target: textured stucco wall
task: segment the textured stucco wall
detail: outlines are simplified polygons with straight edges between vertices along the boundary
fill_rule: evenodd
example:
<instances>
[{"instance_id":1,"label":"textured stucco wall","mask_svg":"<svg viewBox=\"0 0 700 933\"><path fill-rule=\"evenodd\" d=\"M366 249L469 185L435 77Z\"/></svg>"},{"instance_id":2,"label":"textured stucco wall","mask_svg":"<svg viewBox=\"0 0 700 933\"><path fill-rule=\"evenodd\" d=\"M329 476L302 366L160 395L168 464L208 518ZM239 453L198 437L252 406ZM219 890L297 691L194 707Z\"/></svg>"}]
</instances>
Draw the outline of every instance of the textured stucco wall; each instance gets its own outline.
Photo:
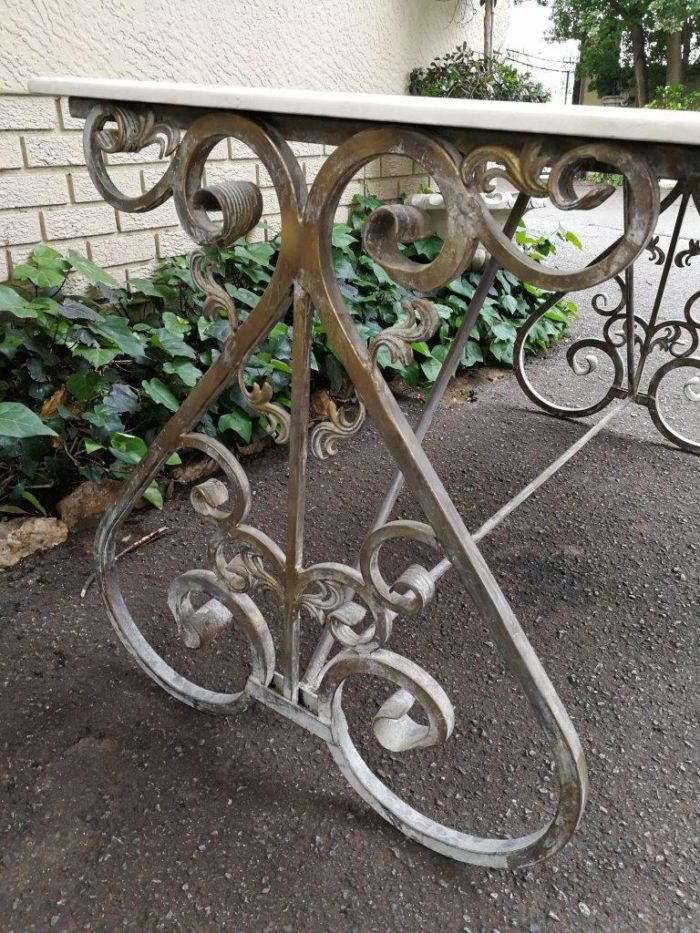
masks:
<instances>
[{"instance_id":1,"label":"textured stucco wall","mask_svg":"<svg viewBox=\"0 0 700 933\"><path fill-rule=\"evenodd\" d=\"M478 0L181 0L2 0L0 32L0 282L40 240L78 249L123 276L135 269L141 276L157 260L186 250L189 245L179 231L172 203L145 215L122 215L99 202L83 164L79 122L68 117L65 102L26 96L26 82L31 76L50 73L401 93L405 91L408 71L463 42L480 49L482 38ZM369 166L347 192L346 203L355 192L369 189L386 198L416 190L422 179L413 175L407 160L384 159ZM226 173L258 182L263 189L266 213L274 230L276 203L261 167L234 140L217 147L207 174L209 180ZM125 190L144 190L160 170L153 155L112 158ZM310 182L327 154L320 145L296 147ZM495 43L504 35L508 3L500 0Z\"/></svg>"},{"instance_id":2,"label":"textured stucco wall","mask_svg":"<svg viewBox=\"0 0 700 933\"><path fill-rule=\"evenodd\" d=\"M481 46L480 14L470 12L470 0L245 0L20 0L3 0L0 81L4 91L22 91L30 75L47 72L105 76L233 83L360 91L404 92L407 71L465 40L476 48ZM498 34L502 29L507 3L499 3Z\"/></svg>"}]
</instances>

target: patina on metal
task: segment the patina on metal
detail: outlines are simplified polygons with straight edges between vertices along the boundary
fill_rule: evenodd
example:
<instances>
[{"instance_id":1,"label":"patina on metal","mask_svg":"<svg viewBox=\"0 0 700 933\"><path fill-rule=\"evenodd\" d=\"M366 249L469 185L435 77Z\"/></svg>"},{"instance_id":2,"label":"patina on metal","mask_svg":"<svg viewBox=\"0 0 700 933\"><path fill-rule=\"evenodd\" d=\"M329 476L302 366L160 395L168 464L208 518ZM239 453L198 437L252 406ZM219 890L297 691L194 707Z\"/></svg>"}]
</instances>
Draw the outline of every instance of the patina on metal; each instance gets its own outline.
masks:
<instances>
[{"instance_id":1,"label":"patina on metal","mask_svg":"<svg viewBox=\"0 0 700 933\"><path fill-rule=\"evenodd\" d=\"M586 763L578 736L553 686L475 543L548 477L543 474L474 535L470 535L420 444L496 273L501 266L558 295L621 276L651 241L659 213L657 173L677 160L678 148L601 144L579 139L530 140L505 133L427 132L408 126L376 126L346 121L199 111L183 108L73 101L73 112L85 116L85 153L91 176L102 196L121 211L148 211L172 196L183 228L200 246L230 244L258 221L262 204L256 186L233 180L205 189L201 179L207 155L228 135L250 147L272 178L282 218L281 247L273 277L254 311L240 324L233 301L216 281L201 252L193 254L193 273L205 296L206 313L226 314L231 328L220 355L155 440L101 524L96 541L98 575L109 615L124 644L148 675L175 697L203 711L229 713L256 699L322 738L351 785L375 810L409 837L451 858L484 866L515 868L553 855L572 837L583 812L587 791ZM558 774L559 801L552 821L526 835L510 839L481 837L435 822L402 800L371 771L351 739L343 710L343 686L350 678L371 674L396 687L371 722L376 739L393 753L449 742L455 721L452 703L433 675L388 647L395 618L416 616L430 606L439 578L453 567L490 628L509 670L516 676L549 743ZM365 248L396 282L422 293L443 285L466 269L479 242L492 256L416 432L411 429L375 363L380 346L399 359L410 360L411 342L428 337L438 324L435 310L426 298L405 303L400 320L365 345L341 296L334 274L331 239L334 216L344 188L363 165L387 153L412 158L439 186L448 212L447 234L440 254L427 265L409 260L398 246L430 232L430 218L417 208L389 204L369 215L364 232ZM166 663L140 633L122 596L114 557L119 527L172 452L191 447L213 458L224 476L195 486L190 497L195 510L213 523L208 567L184 572L170 584L167 600L182 640L192 648L204 646L238 624L247 636L251 652L250 675L238 693L213 692L185 678ZM280 442L289 438L288 535L285 548L247 522L251 500L247 477L233 454L214 439L192 432L215 398L242 373L245 361L292 305L294 320L292 418L272 404L270 387L244 388L250 409L263 413ZM371 418L400 471L359 551L357 567L332 562L307 564L303 555L307 453L328 456L339 440L356 434L366 414ZM593 160L615 167L626 179L627 199L624 234L590 265L571 273L532 263L510 240L530 195L547 194L561 209L594 208L611 193L603 184L578 197L573 186L575 168ZM358 394L354 414L337 410L309 436L309 357L312 314L317 313ZM138 198L126 198L109 179L104 153L136 150L156 140L171 159L159 183ZM436 553L437 565L410 564L395 582L386 581L379 566L381 548L394 540L413 541ZM521 192L505 230L496 227L479 194L497 173L509 179ZM287 139L321 138L336 145L309 190ZM284 619L279 655L255 597L261 588L274 596ZM423 521L388 520L402 481L410 487L423 512ZM300 669L300 620L304 614L319 626L318 643L306 671ZM646 359L662 335L671 348L678 347L677 330L661 331L653 320L644 332ZM596 348L616 358L618 334L611 326ZM697 335L694 296L677 328ZM601 428L597 425L545 473L549 476ZM625 397L619 367L607 401ZM518 377L528 386L522 372L522 336L518 352ZM208 600L196 609L191 594L204 594ZM422 722L410 715L418 704ZM536 323L534 314L522 334Z\"/></svg>"}]
</instances>

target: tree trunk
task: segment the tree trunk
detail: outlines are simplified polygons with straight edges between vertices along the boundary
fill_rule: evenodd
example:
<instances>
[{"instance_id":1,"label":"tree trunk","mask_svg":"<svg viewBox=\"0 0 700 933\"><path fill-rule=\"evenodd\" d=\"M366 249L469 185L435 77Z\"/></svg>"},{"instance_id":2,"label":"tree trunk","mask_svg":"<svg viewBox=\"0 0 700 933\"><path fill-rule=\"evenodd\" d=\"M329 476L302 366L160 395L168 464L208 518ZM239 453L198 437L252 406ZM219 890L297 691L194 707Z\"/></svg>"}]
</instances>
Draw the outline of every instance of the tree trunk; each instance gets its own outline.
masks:
<instances>
[{"instance_id":1,"label":"tree trunk","mask_svg":"<svg viewBox=\"0 0 700 933\"><path fill-rule=\"evenodd\" d=\"M484 58L491 59L493 56L493 12L494 0L485 0L484 5Z\"/></svg>"},{"instance_id":2,"label":"tree trunk","mask_svg":"<svg viewBox=\"0 0 700 933\"><path fill-rule=\"evenodd\" d=\"M645 107L649 100L648 89L648 80L647 63L643 29L641 24L634 24L630 25L633 50L633 63L637 97L637 107Z\"/></svg>"},{"instance_id":3,"label":"tree trunk","mask_svg":"<svg viewBox=\"0 0 700 933\"><path fill-rule=\"evenodd\" d=\"M682 72L684 76L687 74L690 62L690 56L694 33L694 20L690 19L685 22L682 32L683 41L682 56Z\"/></svg>"},{"instance_id":4,"label":"tree trunk","mask_svg":"<svg viewBox=\"0 0 700 933\"><path fill-rule=\"evenodd\" d=\"M666 85L678 85L683 83L683 54L682 31L667 33L666 40L667 61L666 80Z\"/></svg>"}]
</instances>

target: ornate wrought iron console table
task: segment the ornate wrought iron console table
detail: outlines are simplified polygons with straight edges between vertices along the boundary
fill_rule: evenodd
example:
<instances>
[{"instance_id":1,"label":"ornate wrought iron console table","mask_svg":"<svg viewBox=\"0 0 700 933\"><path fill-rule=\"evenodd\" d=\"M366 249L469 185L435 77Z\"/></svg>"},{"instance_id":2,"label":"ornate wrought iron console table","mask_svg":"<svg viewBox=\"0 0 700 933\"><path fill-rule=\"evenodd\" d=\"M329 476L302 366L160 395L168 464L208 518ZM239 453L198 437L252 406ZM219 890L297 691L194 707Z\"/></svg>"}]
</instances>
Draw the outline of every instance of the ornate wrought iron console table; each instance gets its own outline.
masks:
<instances>
[{"instance_id":1,"label":"ornate wrought iron console table","mask_svg":"<svg viewBox=\"0 0 700 933\"><path fill-rule=\"evenodd\" d=\"M700 190L700 119L698 115L279 91L43 77L30 83L33 92L70 96L72 114L85 118L84 141L87 164L96 188L108 203L123 211L147 212L173 196L182 228L200 245L229 245L259 222L262 209L261 191L250 182L227 181L203 188L202 173L208 154L224 137L233 137L251 148L272 178L282 215L281 251L272 279L254 311L240 324L233 300L215 278L203 252L194 251L191 266L210 314L228 316L231 329L219 356L154 442L100 526L95 547L106 609L123 643L148 675L172 695L201 710L231 714L253 698L323 738L349 782L371 806L408 836L449 857L486 866L515 867L551 856L571 838L583 811L587 788L586 765L578 736L548 677L477 547L477 542L629 403L645 405L667 439L691 452L700 453L700 439L683 435L667 420L657 401L659 386L670 374L686 367L685 400L700 402L700 291L688 299L681 318L668 321L660 316L664 287L674 263L682 267L700 252L697 239L678 253L679 231L687 206ZM343 686L349 678L370 674L388 681L396 689L373 718L374 735L391 752L428 747L447 741L455 725L452 703L433 675L387 647L395 618L423 612L433 597L438 579L453 567L486 621L548 739L558 768L559 803L550 823L519 838L482 838L437 823L402 800L369 769L352 741L343 710ZM548 309L545 305L524 324L516 349L516 373L527 395L548 412L565 417L588 416L618 402L587 434L473 535L467 530L420 444L497 272L502 267L557 296L616 278L624 297L612 310L595 300L604 324L602 336L580 340L568 349L569 366L580 375L593 372L601 355L612 365L612 383L598 402L581 407L561 407L539 396L525 373L523 350L526 335ZM438 185L448 210L447 234L439 257L423 266L407 258L398 245L430 234L430 217L416 208L393 204L375 210L364 227L364 247L395 281L422 295L452 280L466 268L479 242L491 257L417 429L413 431L375 365L379 347L410 361L411 344L435 332L437 313L424 296L405 301L403 318L364 344L336 284L331 251L331 228L342 190L364 164L386 153L413 159ZM171 453L185 447L202 451L216 462L227 482L212 478L194 488L191 498L196 511L214 521L209 568L185 571L169 585L168 603L186 646L201 647L232 625L241 626L250 644L251 672L239 693L214 692L186 679L164 661L138 630L120 589L115 562L116 531ZM292 417L274 405L267 387L241 388L248 406L266 417L279 442L289 440L288 527L286 548L246 522L251 502L247 478L231 451L194 429L213 400L241 373L246 359L292 306L293 317ZM368 412L399 470L353 567L332 562L309 565L304 561L304 522L307 451L323 458L357 430ZM535 263L510 242L528 197L548 195L560 209L596 209L612 191L602 184L578 194L573 185L577 167L600 162L625 177L624 232L587 267L571 273ZM358 394L356 413L339 412L309 433L309 354L313 311L317 312ZM140 150L156 140L169 160L160 181L142 196L126 196L111 181L106 155ZM387 582L380 568L380 549L399 538L429 546L442 557L432 568L411 564L395 582ZM648 246L663 268L659 292L648 321L635 312L633 263ZM479 194L498 175L521 191L504 231L494 223ZM309 190L287 140L324 142L335 146ZM660 210L658 177L678 180L661 208L680 198L678 220L666 255L653 238ZM277 596L284 623L279 649L253 596L260 586ZM390 521L391 510L404 481L422 507L425 521ZM320 623L320 636L307 669L300 669L300 617L305 612ZM659 351L671 357L643 385L643 369ZM410 716L415 704L423 709L422 722Z\"/></svg>"}]
</instances>

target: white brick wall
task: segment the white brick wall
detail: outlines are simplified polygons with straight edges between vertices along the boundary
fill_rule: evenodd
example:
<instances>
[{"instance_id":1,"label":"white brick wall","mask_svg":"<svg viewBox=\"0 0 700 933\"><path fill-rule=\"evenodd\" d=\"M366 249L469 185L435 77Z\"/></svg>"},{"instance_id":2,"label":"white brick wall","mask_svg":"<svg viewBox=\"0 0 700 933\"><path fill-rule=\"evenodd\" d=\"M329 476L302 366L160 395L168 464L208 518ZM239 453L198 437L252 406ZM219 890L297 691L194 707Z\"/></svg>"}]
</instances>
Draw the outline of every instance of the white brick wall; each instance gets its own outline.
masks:
<instances>
[{"instance_id":1,"label":"white brick wall","mask_svg":"<svg viewBox=\"0 0 700 933\"><path fill-rule=\"evenodd\" d=\"M40 216L38 212L8 210L0 212L0 243L5 246L19 244L34 243L42 238L40 223Z\"/></svg>"},{"instance_id":2,"label":"white brick wall","mask_svg":"<svg viewBox=\"0 0 700 933\"><path fill-rule=\"evenodd\" d=\"M126 264L131 264L147 262L152 260L154 255L154 237L151 231L115 237L98 237L92 238L88 241L92 259L99 265L105 268Z\"/></svg>"},{"instance_id":3,"label":"white brick wall","mask_svg":"<svg viewBox=\"0 0 700 933\"><path fill-rule=\"evenodd\" d=\"M53 129L57 116L54 102L49 98L32 98L7 95L0 99L0 130L8 130L21 129L25 130L36 129Z\"/></svg>"},{"instance_id":4,"label":"white brick wall","mask_svg":"<svg viewBox=\"0 0 700 933\"><path fill-rule=\"evenodd\" d=\"M55 167L84 165L82 138L80 132L73 132L69 135L31 134L23 137L23 141L26 159L26 166L31 167Z\"/></svg>"},{"instance_id":5,"label":"white brick wall","mask_svg":"<svg viewBox=\"0 0 700 933\"><path fill-rule=\"evenodd\" d=\"M46 237L47 241L70 239L90 235L113 233L117 231L115 212L107 203L92 204L48 210L42 212Z\"/></svg>"},{"instance_id":6,"label":"white brick wall","mask_svg":"<svg viewBox=\"0 0 700 933\"><path fill-rule=\"evenodd\" d=\"M20 138L15 134L6 134L2 133L0 136L0 170L7 169L22 168L23 164L23 159Z\"/></svg>"},{"instance_id":7,"label":"white brick wall","mask_svg":"<svg viewBox=\"0 0 700 933\"><path fill-rule=\"evenodd\" d=\"M123 282L128 280L129 272L143 277L163 259L189 251L194 246L180 229L172 199L151 213L129 214L115 211L100 200L85 167L82 146L82 121L71 118L65 100L17 95L0 95L0 282L11 276L12 267L24 261L36 243L47 242L64 251L73 248L92 258ZM280 228L279 206L268 173L246 146L233 138L219 143L210 154L205 177L210 185L229 175L261 185L268 229L252 231L251 239L274 236ZM411 160L399 157L385 157L369 164L350 184L342 196L338 220L346 219L348 206L354 194L375 193L386 199L417 191L427 180L423 174L414 174ZM148 190L160 177L165 163L159 160L157 147L151 147L142 153L109 155L110 173L116 184L129 196ZM312 183L333 147L293 142L292 149L299 158L308 184Z\"/></svg>"}]
</instances>

